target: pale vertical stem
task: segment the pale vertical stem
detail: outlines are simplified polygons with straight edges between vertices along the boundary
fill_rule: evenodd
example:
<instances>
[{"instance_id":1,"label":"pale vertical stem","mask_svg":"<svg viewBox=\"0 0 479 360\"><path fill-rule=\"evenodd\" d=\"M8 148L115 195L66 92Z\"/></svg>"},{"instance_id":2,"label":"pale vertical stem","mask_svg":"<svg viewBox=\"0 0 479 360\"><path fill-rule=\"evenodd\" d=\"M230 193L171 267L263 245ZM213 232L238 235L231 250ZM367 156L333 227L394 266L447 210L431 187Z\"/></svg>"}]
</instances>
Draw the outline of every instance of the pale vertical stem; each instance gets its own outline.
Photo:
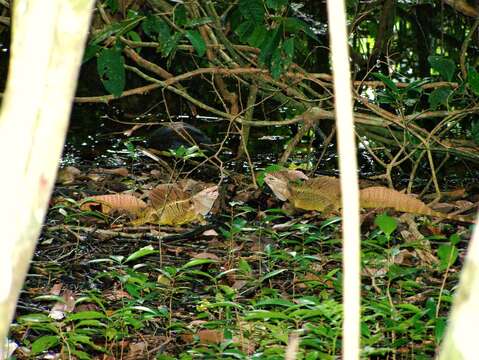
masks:
<instances>
[{"instance_id":1,"label":"pale vertical stem","mask_svg":"<svg viewBox=\"0 0 479 360\"><path fill-rule=\"evenodd\" d=\"M332 56L332 65L334 77L334 84L336 119L338 135L339 159L341 182L343 218L343 330L343 359L347 360L358 359L360 354L360 237L359 214L359 195L356 150L353 119L350 70L348 48L348 40L344 0L328 0L328 21L330 32L330 44Z\"/></svg>"},{"instance_id":2,"label":"pale vertical stem","mask_svg":"<svg viewBox=\"0 0 479 360\"><path fill-rule=\"evenodd\" d=\"M477 359L479 354L478 343L478 332L477 327L479 323L479 225L479 218L477 218L474 233L470 243L464 267L462 271L459 286L456 293L449 319L449 325L442 345L442 349L438 357L439 360L461 359L468 360Z\"/></svg>"},{"instance_id":3,"label":"pale vertical stem","mask_svg":"<svg viewBox=\"0 0 479 360\"><path fill-rule=\"evenodd\" d=\"M3 99L0 118L0 149L2 169L0 184L3 191L0 209L0 347L2 346L15 310L16 303L30 263L46 212L62 150L78 74L92 11L93 0L18 0L13 2L11 54L5 95Z\"/></svg>"}]
</instances>

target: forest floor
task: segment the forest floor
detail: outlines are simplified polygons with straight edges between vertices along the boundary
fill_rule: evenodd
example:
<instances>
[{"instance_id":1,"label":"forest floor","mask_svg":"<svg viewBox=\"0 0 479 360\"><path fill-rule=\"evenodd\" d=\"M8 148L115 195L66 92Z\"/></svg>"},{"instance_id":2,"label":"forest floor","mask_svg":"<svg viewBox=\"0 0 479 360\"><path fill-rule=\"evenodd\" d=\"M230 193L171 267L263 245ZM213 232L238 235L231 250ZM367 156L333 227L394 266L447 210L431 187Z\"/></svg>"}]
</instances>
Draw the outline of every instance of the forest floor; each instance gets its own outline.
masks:
<instances>
[{"instance_id":1,"label":"forest floor","mask_svg":"<svg viewBox=\"0 0 479 360\"><path fill-rule=\"evenodd\" d=\"M124 170L105 171L89 169L60 177L19 304L10 337L20 346L15 353L17 359L47 358L102 359L284 359L286 352L297 348L296 359L337 359L341 352L342 294L341 218L337 217L326 219L312 212L291 216L286 214L272 194L264 189L240 188L235 183L225 184L220 203L203 224L191 223L182 226L132 225L130 217L81 206L82 199L91 195L125 192L141 196L142 190L161 182L149 172ZM365 358L432 359L444 332L448 313L471 231L468 225L448 221L434 222L434 218L373 212L362 215L362 349Z\"/></svg>"}]
</instances>

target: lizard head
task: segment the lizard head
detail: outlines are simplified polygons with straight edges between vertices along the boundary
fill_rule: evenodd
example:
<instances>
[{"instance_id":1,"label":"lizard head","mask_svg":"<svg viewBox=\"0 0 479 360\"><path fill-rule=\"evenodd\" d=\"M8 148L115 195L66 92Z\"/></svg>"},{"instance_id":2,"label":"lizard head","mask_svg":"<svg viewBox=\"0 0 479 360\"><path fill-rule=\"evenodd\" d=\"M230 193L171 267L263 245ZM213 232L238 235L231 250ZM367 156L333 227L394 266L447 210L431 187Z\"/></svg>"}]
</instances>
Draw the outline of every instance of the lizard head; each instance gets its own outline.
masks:
<instances>
[{"instance_id":1,"label":"lizard head","mask_svg":"<svg viewBox=\"0 0 479 360\"><path fill-rule=\"evenodd\" d=\"M219 195L218 186L214 185L203 190L199 192L192 196L192 199L194 206L196 212L202 215L205 215L209 213Z\"/></svg>"},{"instance_id":2,"label":"lizard head","mask_svg":"<svg viewBox=\"0 0 479 360\"><path fill-rule=\"evenodd\" d=\"M269 186L275 195L279 200L284 201L288 200L291 196L291 192L289 186L290 181L303 180L307 180L308 178L305 174L300 171L294 170L286 170L282 171L278 171L265 174L264 182Z\"/></svg>"}]
</instances>

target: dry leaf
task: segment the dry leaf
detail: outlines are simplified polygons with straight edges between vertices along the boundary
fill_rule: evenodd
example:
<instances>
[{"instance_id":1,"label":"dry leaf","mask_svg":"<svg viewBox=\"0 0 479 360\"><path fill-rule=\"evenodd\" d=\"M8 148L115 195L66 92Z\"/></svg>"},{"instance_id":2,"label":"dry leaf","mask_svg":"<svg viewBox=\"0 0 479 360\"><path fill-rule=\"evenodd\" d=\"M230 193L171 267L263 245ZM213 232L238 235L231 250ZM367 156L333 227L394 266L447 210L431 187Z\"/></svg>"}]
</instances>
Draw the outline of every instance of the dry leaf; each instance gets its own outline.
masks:
<instances>
[{"instance_id":1,"label":"dry leaf","mask_svg":"<svg viewBox=\"0 0 479 360\"><path fill-rule=\"evenodd\" d=\"M194 259L209 259L217 261L220 261L220 259L216 254L205 252L201 253L200 253L193 256Z\"/></svg>"},{"instance_id":2,"label":"dry leaf","mask_svg":"<svg viewBox=\"0 0 479 360\"><path fill-rule=\"evenodd\" d=\"M75 308L75 298L73 292L70 290L65 290L62 296L63 300L55 303L49 313L49 317L55 320L60 320L64 318L66 313L71 313Z\"/></svg>"},{"instance_id":3,"label":"dry leaf","mask_svg":"<svg viewBox=\"0 0 479 360\"><path fill-rule=\"evenodd\" d=\"M197 334L199 338L201 344L219 344L224 341L224 337L223 332L222 332L215 330L205 329L201 329Z\"/></svg>"},{"instance_id":4,"label":"dry leaf","mask_svg":"<svg viewBox=\"0 0 479 360\"><path fill-rule=\"evenodd\" d=\"M148 348L148 344L145 342L132 342L128 344L128 350L127 355L122 358L125 360L145 359Z\"/></svg>"},{"instance_id":5,"label":"dry leaf","mask_svg":"<svg viewBox=\"0 0 479 360\"><path fill-rule=\"evenodd\" d=\"M96 172L100 173L111 174L120 176L125 177L129 175L129 170L123 167L122 167L120 168L110 169L100 168L92 170L92 172Z\"/></svg>"},{"instance_id":6,"label":"dry leaf","mask_svg":"<svg viewBox=\"0 0 479 360\"><path fill-rule=\"evenodd\" d=\"M215 201L218 197L219 193L218 192L218 188L215 184L215 186L210 187L203 190L192 196L192 200L194 205L195 210L198 214L205 215L209 213Z\"/></svg>"},{"instance_id":7,"label":"dry leaf","mask_svg":"<svg viewBox=\"0 0 479 360\"><path fill-rule=\"evenodd\" d=\"M202 233L202 236L209 237L214 237L219 235L214 229L210 229L205 231Z\"/></svg>"},{"instance_id":8,"label":"dry leaf","mask_svg":"<svg viewBox=\"0 0 479 360\"><path fill-rule=\"evenodd\" d=\"M93 196L86 198L80 208L82 210L91 210L91 206L100 205L100 211L105 214L109 214L114 211L123 212L134 215L138 216L141 212L145 210L147 206L145 202L131 195L123 194L112 194L108 195L103 195Z\"/></svg>"}]
</instances>

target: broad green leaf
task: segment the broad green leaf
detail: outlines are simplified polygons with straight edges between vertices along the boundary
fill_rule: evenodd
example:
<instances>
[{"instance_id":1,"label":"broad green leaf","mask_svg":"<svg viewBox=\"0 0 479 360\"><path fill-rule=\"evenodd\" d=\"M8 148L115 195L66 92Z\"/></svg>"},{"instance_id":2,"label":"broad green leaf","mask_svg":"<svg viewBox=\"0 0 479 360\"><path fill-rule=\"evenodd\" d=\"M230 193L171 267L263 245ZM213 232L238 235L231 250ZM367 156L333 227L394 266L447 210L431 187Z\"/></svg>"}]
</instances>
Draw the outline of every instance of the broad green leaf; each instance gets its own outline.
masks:
<instances>
[{"instance_id":1,"label":"broad green leaf","mask_svg":"<svg viewBox=\"0 0 479 360\"><path fill-rule=\"evenodd\" d=\"M282 8L283 7L287 6L288 2L288 0L266 0L266 3L267 7L274 10L278 10Z\"/></svg>"},{"instance_id":2,"label":"broad green leaf","mask_svg":"<svg viewBox=\"0 0 479 360\"><path fill-rule=\"evenodd\" d=\"M395 231L397 227L397 220L391 217L386 214L382 214L378 216L377 216L375 220L375 224L380 228L382 232L388 236L389 236Z\"/></svg>"},{"instance_id":3,"label":"broad green leaf","mask_svg":"<svg viewBox=\"0 0 479 360\"><path fill-rule=\"evenodd\" d=\"M457 259L458 255L458 251L456 247L452 245L448 245L444 244L438 248L437 252L440 262L439 267L441 271L445 270L453 264L454 264Z\"/></svg>"},{"instance_id":4,"label":"broad green leaf","mask_svg":"<svg viewBox=\"0 0 479 360\"><path fill-rule=\"evenodd\" d=\"M248 40L249 36L253 33L256 28L255 22L251 21L244 21L234 30L237 35L242 42L248 42ZM258 47L260 46L259 44Z\"/></svg>"},{"instance_id":5,"label":"broad green leaf","mask_svg":"<svg viewBox=\"0 0 479 360\"><path fill-rule=\"evenodd\" d=\"M429 98L428 97L429 104L433 110L437 108L440 104L441 105L447 106L447 103L448 99L452 92L453 91L449 88L441 87L443 88L438 88L434 90L430 93Z\"/></svg>"},{"instance_id":6,"label":"broad green leaf","mask_svg":"<svg viewBox=\"0 0 479 360\"><path fill-rule=\"evenodd\" d=\"M266 29L263 25L259 25L255 27L254 28L254 29L250 36L247 39L247 43L252 46L256 47L260 47L261 45L265 40L268 33ZM252 22L251 22L247 24L252 24Z\"/></svg>"},{"instance_id":7,"label":"broad green leaf","mask_svg":"<svg viewBox=\"0 0 479 360\"><path fill-rule=\"evenodd\" d=\"M125 261L125 263L129 262L130 261L136 260L140 258L151 254L157 253L160 251L154 249L152 245L148 245L148 246L142 248L136 251L129 256L128 257Z\"/></svg>"},{"instance_id":8,"label":"broad green leaf","mask_svg":"<svg viewBox=\"0 0 479 360\"><path fill-rule=\"evenodd\" d=\"M471 131L472 137L474 142L479 145L479 121L477 120L476 120L472 122Z\"/></svg>"},{"instance_id":9,"label":"broad green leaf","mask_svg":"<svg viewBox=\"0 0 479 360\"><path fill-rule=\"evenodd\" d=\"M183 4L179 4L181 5L176 6L174 12L174 20L175 24L179 26L183 26L187 24L188 20L187 15L187 11L184 5Z\"/></svg>"},{"instance_id":10,"label":"broad green leaf","mask_svg":"<svg viewBox=\"0 0 479 360\"><path fill-rule=\"evenodd\" d=\"M140 42L142 41L141 36L137 33L139 32L133 31L131 31L126 34L128 38L136 42ZM141 50L140 48L139 50Z\"/></svg>"},{"instance_id":11,"label":"broad green leaf","mask_svg":"<svg viewBox=\"0 0 479 360\"><path fill-rule=\"evenodd\" d=\"M281 50L280 48L276 48L273 52L271 59L270 69L271 75L273 79L277 79L281 76L283 68L282 65L282 61Z\"/></svg>"},{"instance_id":12,"label":"broad green leaf","mask_svg":"<svg viewBox=\"0 0 479 360\"><path fill-rule=\"evenodd\" d=\"M48 315L42 314L29 314L18 317L17 320L18 322L24 324L33 324L38 323L51 322L52 320Z\"/></svg>"},{"instance_id":13,"label":"broad green leaf","mask_svg":"<svg viewBox=\"0 0 479 360\"><path fill-rule=\"evenodd\" d=\"M203 56L205 54L206 50L206 45L200 33L196 30L189 30L185 32L186 36L191 43L195 49L199 56Z\"/></svg>"},{"instance_id":14,"label":"broad green leaf","mask_svg":"<svg viewBox=\"0 0 479 360\"><path fill-rule=\"evenodd\" d=\"M183 35L182 33L178 32L176 32L165 41L160 43L162 44L161 45L160 50L163 56L166 57L170 55L177 47Z\"/></svg>"},{"instance_id":15,"label":"broad green leaf","mask_svg":"<svg viewBox=\"0 0 479 360\"><path fill-rule=\"evenodd\" d=\"M244 18L248 20L251 20L257 24L262 24L264 19L265 11L264 6L262 0L239 0L239 9Z\"/></svg>"},{"instance_id":16,"label":"broad green leaf","mask_svg":"<svg viewBox=\"0 0 479 360\"><path fill-rule=\"evenodd\" d=\"M85 50L82 61L82 64L86 63L94 57L95 57L100 48L100 46L98 45L88 45Z\"/></svg>"},{"instance_id":17,"label":"broad green leaf","mask_svg":"<svg viewBox=\"0 0 479 360\"><path fill-rule=\"evenodd\" d=\"M144 18L143 16L137 16L120 22L114 22L110 25L107 25L104 29L97 33L95 33L89 43L89 45L98 45L108 38L112 36L120 36L130 31L138 25Z\"/></svg>"},{"instance_id":18,"label":"broad green leaf","mask_svg":"<svg viewBox=\"0 0 479 360\"><path fill-rule=\"evenodd\" d=\"M117 97L121 95L125 86L125 76L124 59L119 50L111 48L113 49L103 49L100 54L97 60L97 70L101 80L106 90Z\"/></svg>"},{"instance_id":19,"label":"broad green leaf","mask_svg":"<svg viewBox=\"0 0 479 360\"><path fill-rule=\"evenodd\" d=\"M286 32L295 34L301 31L305 33L307 36L316 41L320 41L319 40L317 36L308 24L301 20L296 18L291 17L287 17L283 22L284 28Z\"/></svg>"},{"instance_id":20,"label":"broad green leaf","mask_svg":"<svg viewBox=\"0 0 479 360\"><path fill-rule=\"evenodd\" d=\"M447 319L443 317L441 317L437 319L435 323L434 334L436 344L440 344L444 336L447 325Z\"/></svg>"},{"instance_id":21,"label":"broad green leaf","mask_svg":"<svg viewBox=\"0 0 479 360\"><path fill-rule=\"evenodd\" d=\"M193 259L181 267L182 270L197 266L207 264L216 263L217 261L210 259Z\"/></svg>"},{"instance_id":22,"label":"broad green leaf","mask_svg":"<svg viewBox=\"0 0 479 360\"><path fill-rule=\"evenodd\" d=\"M110 8L110 10L114 13L118 11L119 7L118 0L106 0L105 3L106 6Z\"/></svg>"},{"instance_id":23,"label":"broad green leaf","mask_svg":"<svg viewBox=\"0 0 479 360\"><path fill-rule=\"evenodd\" d=\"M295 45L294 38L293 38L292 37L288 39L283 43L282 48L288 60L288 65L290 64L294 55L294 43Z\"/></svg>"},{"instance_id":24,"label":"broad green leaf","mask_svg":"<svg viewBox=\"0 0 479 360\"><path fill-rule=\"evenodd\" d=\"M457 245L461 240L461 238L459 234L455 233L453 234L449 237L450 244L451 243L453 245Z\"/></svg>"},{"instance_id":25,"label":"broad green leaf","mask_svg":"<svg viewBox=\"0 0 479 360\"><path fill-rule=\"evenodd\" d=\"M280 274L287 270L288 269L277 269L279 270L275 270L271 272L270 272L262 277L260 278L260 282L264 282L264 281Z\"/></svg>"},{"instance_id":26,"label":"broad green leaf","mask_svg":"<svg viewBox=\"0 0 479 360\"><path fill-rule=\"evenodd\" d=\"M473 67L469 67L468 71L467 82L470 88L474 94L479 96L479 73Z\"/></svg>"},{"instance_id":27,"label":"broad green leaf","mask_svg":"<svg viewBox=\"0 0 479 360\"><path fill-rule=\"evenodd\" d=\"M64 303L66 302L65 298L63 296L55 295L42 295L34 298L34 300L41 301L39 300L54 301Z\"/></svg>"},{"instance_id":28,"label":"broad green leaf","mask_svg":"<svg viewBox=\"0 0 479 360\"><path fill-rule=\"evenodd\" d=\"M31 346L32 354L35 355L47 350L59 344L60 343L59 338L59 336L53 335L47 335L39 338L34 341Z\"/></svg>"},{"instance_id":29,"label":"broad green leaf","mask_svg":"<svg viewBox=\"0 0 479 360\"><path fill-rule=\"evenodd\" d=\"M73 348L72 347L69 351L74 357L80 360L91 360L92 358L87 352L78 350Z\"/></svg>"},{"instance_id":30,"label":"broad green leaf","mask_svg":"<svg viewBox=\"0 0 479 360\"><path fill-rule=\"evenodd\" d=\"M106 324L101 322L101 321L93 319L89 320L83 320L79 322L76 324L76 328L87 327L105 327L106 329L107 325Z\"/></svg>"},{"instance_id":31,"label":"broad green leaf","mask_svg":"<svg viewBox=\"0 0 479 360\"><path fill-rule=\"evenodd\" d=\"M248 274L252 274L252 269L248 262L243 258L240 258L239 262L238 263L238 267L243 273Z\"/></svg>"},{"instance_id":32,"label":"broad green leaf","mask_svg":"<svg viewBox=\"0 0 479 360\"><path fill-rule=\"evenodd\" d=\"M159 33L163 32L166 30L164 28L168 29L168 36L169 34L169 26L160 18L158 16L150 15L143 20L141 24L141 27L145 34L151 38L156 40L157 37Z\"/></svg>"},{"instance_id":33,"label":"broad green leaf","mask_svg":"<svg viewBox=\"0 0 479 360\"><path fill-rule=\"evenodd\" d=\"M258 310L248 313L245 317L246 320L270 320L268 319L290 320L290 318L285 314L281 312L269 311L259 310Z\"/></svg>"},{"instance_id":34,"label":"broad green leaf","mask_svg":"<svg viewBox=\"0 0 479 360\"><path fill-rule=\"evenodd\" d=\"M428 57L428 61L433 69L439 72L439 73L446 81L450 81L453 79L456 68L456 65L453 60L444 57L442 56L434 55Z\"/></svg>"},{"instance_id":35,"label":"broad green leaf","mask_svg":"<svg viewBox=\"0 0 479 360\"><path fill-rule=\"evenodd\" d=\"M258 59L260 64L264 66L270 64L274 51L278 48L280 41L282 31L280 26L276 28L268 31L268 35L265 40L263 44L261 44L260 49L261 51Z\"/></svg>"},{"instance_id":36,"label":"broad green leaf","mask_svg":"<svg viewBox=\"0 0 479 360\"><path fill-rule=\"evenodd\" d=\"M388 77L380 73L374 72L376 73L372 73L371 75L380 80L394 93L398 93L398 89L394 82Z\"/></svg>"},{"instance_id":37,"label":"broad green leaf","mask_svg":"<svg viewBox=\"0 0 479 360\"><path fill-rule=\"evenodd\" d=\"M210 17L203 17L199 18L196 18L189 21L185 24L185 27L191 28L196 27L203 25L212 23L213 21L214 20Z\"/></svg>"},{"instance_id":38,"label":"broad green leaf","mask_svg":"<svg viewBox=\"0 0 479 360\"><path fill-rule=\"evenodd\" d=\"M95 319L99 319L106 318L106 315L100 312L96 311L83 311L77 313L69 314L66 319L67 321L84 320Z\"/></svg>"},{"instance_id":39,"label":"broad green leaf","mask_svg":"<svg viewBox=\"0 0 479 360\"><path fill-rule=\"evenodd\" d=\"M257 307L276 306L280 306L289 308L297 305L292 302L284 299L265 299L267 300L262 300L256 303L255 306Z\"/></svg>"}]
</instances>

